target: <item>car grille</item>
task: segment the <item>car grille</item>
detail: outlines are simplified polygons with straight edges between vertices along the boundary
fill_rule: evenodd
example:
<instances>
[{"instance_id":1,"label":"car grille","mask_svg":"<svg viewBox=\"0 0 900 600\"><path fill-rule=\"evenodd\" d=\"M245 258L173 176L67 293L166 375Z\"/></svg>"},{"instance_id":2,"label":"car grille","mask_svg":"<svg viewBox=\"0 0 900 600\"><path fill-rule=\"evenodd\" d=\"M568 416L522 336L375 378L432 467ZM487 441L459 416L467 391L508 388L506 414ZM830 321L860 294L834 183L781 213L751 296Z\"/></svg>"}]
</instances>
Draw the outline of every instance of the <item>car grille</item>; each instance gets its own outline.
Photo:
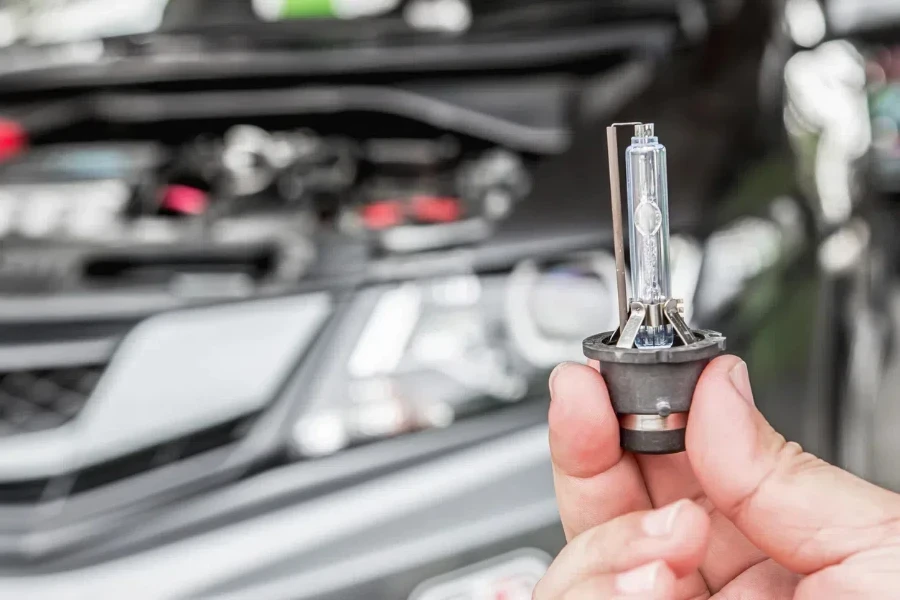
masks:
<instances>
[{"instance_id":1,"label":"car grille","mask_svg":"<svg viewBox=\"0 0 900 600\"><path fill-rule=\"evenodd\" d=\"M23 370L0 373L0 437L56 428L77 416L96 386L103 372L104 365L89 365L76 367L36 370Z\"/></svg>"},{"instance_id":2,"label":"car grille","mask_svg":"<svg viewBox=\"0 0 900 600\"><path fill-rule=\"evenodd\" d=\"M239 441L249 429L257 415L253 414L240 417L149 448L118 457L59 477L0 483L0 506L7 505L35 504L85 492L139 475Z\"/></svg>"},{"instance_id":3,"label":"car grille","mask_svg":"<svg viewBox=\"0 0 900 600\"><path fill-rule=\"evenodd\" d=\"M81 493L124 480L144 473L238 441L247 430L256 415L246 415L172 440L55 477L7 482L0 482L0 506L35 504ZM0 438L26 433L54 429L73 419L81 412L97 385L106 365L87 365L75 367L0 372Z\"/></svg>"}]
</instances>

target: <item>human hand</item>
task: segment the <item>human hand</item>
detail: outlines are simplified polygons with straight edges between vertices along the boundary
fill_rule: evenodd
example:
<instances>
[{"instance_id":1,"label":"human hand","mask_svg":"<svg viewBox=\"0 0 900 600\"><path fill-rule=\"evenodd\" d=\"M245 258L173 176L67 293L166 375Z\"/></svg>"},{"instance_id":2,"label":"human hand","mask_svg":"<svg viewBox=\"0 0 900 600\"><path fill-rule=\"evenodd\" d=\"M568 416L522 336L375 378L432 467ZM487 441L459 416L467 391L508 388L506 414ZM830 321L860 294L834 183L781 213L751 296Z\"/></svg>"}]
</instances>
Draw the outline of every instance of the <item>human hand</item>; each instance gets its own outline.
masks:
<instances>
[{"instance_id":1,"label":"human hand","mask_svg":"<svg viewBox=\"0 0 900 600\"><path fill-rule=\"evenodd\" d=\"M697 384L687 428L685 453L657 456L625 454L619 446L618 424L603 380L595 368L571 363L560 365L551 376L550 441L556 494L568 543L535 589L534 600L558 600L640 598L656 600L822 600L900 597L900 496L866 482L807 453L778 434L755 407L746 365L735 356L722 356L708 366Z\"/></svg>"}]
</instances>

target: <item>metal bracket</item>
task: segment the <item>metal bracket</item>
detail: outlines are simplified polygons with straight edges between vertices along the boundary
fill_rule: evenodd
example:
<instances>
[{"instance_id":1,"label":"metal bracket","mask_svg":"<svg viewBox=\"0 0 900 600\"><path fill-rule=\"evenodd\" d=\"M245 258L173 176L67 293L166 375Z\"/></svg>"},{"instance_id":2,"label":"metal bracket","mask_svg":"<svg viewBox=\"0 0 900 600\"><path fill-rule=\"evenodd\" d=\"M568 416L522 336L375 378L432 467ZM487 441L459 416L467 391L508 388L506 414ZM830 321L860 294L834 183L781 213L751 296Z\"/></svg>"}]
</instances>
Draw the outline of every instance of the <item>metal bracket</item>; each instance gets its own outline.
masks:
<instances>
[{"instance_id":1,"label":"metal bracket","mask_svg":"<svg viewBox=\"0 0 900 600\"><path fill-rule=\"evenodd\" d=\"M619 324L619 331L623 332L626 328L627 310L625 275L624 242L622 211L621 188L618 150L617 127L642 125L642 122L629 122L625 123L614 123L606 128L607 137L612 217L614 252L615 257Z\"/></svg>"},{"instance_id":2,"label":"metal bracket","mask_svg":"<svg viewBox=\"0 0 900 600\"><path fill-rule=\"evenodd\" d=\"M642 303L634 301L631 305L631 312L624 327L621 329L621 333L618 341L615 347L629 349L634 347L636 336L646 317L646 306Z\"/></svg>"},{"instance_id":3,"label":"metal bracket","mask_svg":"<svg viewBox=\"0 0 900 600\"><path fill-rule=\"evenodd\" d=\"M697 339L694 333L687 325L682 316L682 310L679 310L680 301L673 299L669 299L665 304L663 312L665 316L684 345L689 345L695 343Z\"/></svg>"}]
</instances>

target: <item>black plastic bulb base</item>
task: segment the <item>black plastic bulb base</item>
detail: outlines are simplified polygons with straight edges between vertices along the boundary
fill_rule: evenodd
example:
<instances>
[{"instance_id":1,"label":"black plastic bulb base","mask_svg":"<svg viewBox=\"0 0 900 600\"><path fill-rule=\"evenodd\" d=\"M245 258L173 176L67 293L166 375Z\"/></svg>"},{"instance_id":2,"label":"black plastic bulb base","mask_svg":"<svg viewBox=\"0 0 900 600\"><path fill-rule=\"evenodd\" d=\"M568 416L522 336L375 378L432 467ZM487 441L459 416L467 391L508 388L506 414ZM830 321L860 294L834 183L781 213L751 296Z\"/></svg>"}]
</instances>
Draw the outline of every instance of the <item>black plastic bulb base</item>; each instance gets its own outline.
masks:
<instances>
[{"instance_id":1,"label":"black plastic bulb base","mask_svg":"<svg viewBox=\"0 0 900 600\"><path fill-rule=\"evenodd\" d=\"M696 343L661 349L618 348L612 343L614 332L606 332L584 339L583 352L587 358L598 361L600 372L606 381L613 407L619 418L621 447L629 451L645 454L668 454L684 451L687 419L695 387L703 370L712 359L724 353L726 338L717 332L705 330L695 330Z\"/></svg>"}]
</instances>

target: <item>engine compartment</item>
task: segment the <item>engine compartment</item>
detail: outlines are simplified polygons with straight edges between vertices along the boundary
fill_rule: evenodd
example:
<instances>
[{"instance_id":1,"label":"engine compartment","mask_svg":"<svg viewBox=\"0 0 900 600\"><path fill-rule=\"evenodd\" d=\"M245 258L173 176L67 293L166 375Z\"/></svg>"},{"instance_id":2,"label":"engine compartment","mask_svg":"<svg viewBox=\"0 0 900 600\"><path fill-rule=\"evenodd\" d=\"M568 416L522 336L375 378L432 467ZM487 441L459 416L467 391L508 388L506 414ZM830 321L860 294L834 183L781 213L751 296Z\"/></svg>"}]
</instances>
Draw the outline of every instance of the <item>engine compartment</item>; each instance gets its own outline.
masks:
<instances>
[{"instance_id":1,"label":"engine compartment","mask_svg":"<svg viewBox=\"0 0 900 600\"><path fill-rule=\"evenodd\" d=\"M496 105L495 96L511 91L503 82L472 81L463 97L449 83L414 83L398 88L355 86L251 92L260 103L243 97L247 91L223 90L179 94L119 91L90 99L97 114L64 119L43 130L36 119L8 120L7 153L0 167L0 293L15 296L70 295L123 292L168 294L192 302L220 298L243 298L289 291L315 274L321 240L339 238L359 250L361 260L483 243L530 192L534 170L543 159L568 147L571 88L562 77L514 84L523 102L509 108ZM127 121L116 122L116 106L130 106ZM254 108L245 119L224 107L229 106ZM363 267L344 264L346 273ZM185 99L201 109L185 109Z\"/></svg>"}]
</instances>

